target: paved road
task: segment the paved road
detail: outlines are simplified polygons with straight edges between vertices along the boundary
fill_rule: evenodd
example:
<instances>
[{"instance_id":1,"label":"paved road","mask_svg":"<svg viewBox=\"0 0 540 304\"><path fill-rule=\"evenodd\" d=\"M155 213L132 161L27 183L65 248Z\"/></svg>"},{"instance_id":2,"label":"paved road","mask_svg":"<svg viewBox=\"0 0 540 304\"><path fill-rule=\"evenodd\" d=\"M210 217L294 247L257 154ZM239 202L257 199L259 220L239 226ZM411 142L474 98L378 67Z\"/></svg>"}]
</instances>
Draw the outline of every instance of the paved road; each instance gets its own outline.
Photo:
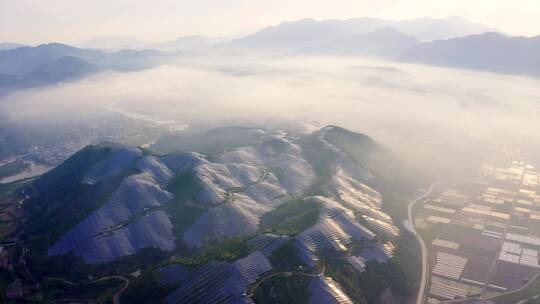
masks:
<instances>
[{"instance_id":1,"label":"paved road","mask_svg":"<svg viewBox=\"0 0 540 304\"><path fill-rule=\"evenodd\" d=\"M26 260L25 257L28 252L28 248L25 246L23 246L22 249L22 251L19 262L23 267L25 273L28 277L32 277L32 275L28 269L26 264Z\"/></svg>"},{"instance_id":2,"label":"paved road","mask_svg":"<svg viewBox=\"0 0 540 304\"><path fill-rule=\"evenodd\" d=\"M106 276L95 280L91 282L94 283L105 280L114 279L121 280L125 283L124 284L121 289L120 289L115 293L113 295L113 303L116 304L120 304L120 303L119 299L122 293L129 287L130 283L130 281L124 277L120 276Z\"/></svg>"},{"instance_id":3,"label":"paved road","mask_svg":"<svg viewBox=\"0 0 540 304\"><path fill-rule=\"evenodd\" d=\"M417 234L416 228L414 224L414 218L412 212L413 207L416 203L426 199L431 195L435 187L445 183L456 181L477 181L477 179L467 178L456 178L452 179L442 180L434 183L429 187L428 191L419 197L411 201L408 206L408 218L410 229L413 234L417 239L419 243L421 248L422 264L422 275L418 293L417 297L416 304L423 304L425 297L425 291L427 286L429 269L428 251L425 243L421 237Z\"/></svg>"},{"instance_id":4,"label":"paved road","mask_svg":"<svg viewBox=\"0 0 540 304\"><path fill-rule=\"evenodd\" d=\"M428 263L427 248L422 238L418 234L414 222L414 218L412 214L412 210L415 204L420 201L423 200L429 196L436 184L431 185L430 189L423 195L410 202L408 206L408 218L409 224L411 231L418 241L420 245L421 249L422 265L422 274L418 293L417 298L416 304L423 304L424 300L425 291L427 283Z\"/></svg>"},{"instance_id":5,"label":"paved road","mask_svg":"<svg viewBox=\"0 0 540 304\"><path fill-rule=\"evenodd\" d=\"M532 301L540 299L540 294L536 295L528 299L525 299L518 302L515 304L526 304Z\"/></svg>"},{"instance_id":6,"label":"paved road","mask_svg":"<svg viewBox=\"0 0 540 304\"><path fill-rule=\"evenodd\" d=\"M45 277L42 279L52 281L58 281L70 286L76 287L80 285L79 284L66 280L62 278L56 277Z\"/></svg>"},{"instance_id":7,"label":"paved road","mask_svg":"<svg viewBox=\"0 0 540 304\"><path fill-rule=\"evenodd\" d=\"M274 273L269 274L261 279L252 287L250 292L248 293L248 297L252 297L255 293L255 290L265 281L271 278L282 275L290 276L295 275L305 276L312 277L316 277L324 275L325 269L325 265L323 260L321 257L320 262L321 260L321 265L320 269L318 273L310 273L294 271L286 271Z\"/></svg>"},{"instance_id":8,"label":"paved road","mask_svg":"<svg viewBox=\"0 0 540 304\"><path fill-rule=\"evenodd\" d=\"M91 281L91 283L95 283L106 280L113 279L120 280L124 282L123 286L118 291L113 294L113 303L118 304L120 303L119 299L121 295L129 286L130 282L127 278L120 276L105 276ZM79 286L79 284L74 282L69 281L62 278L54 277L44 277L44 280L51 280L58 281L70 286ZM64 299L60 299L57 301L68 302L87 302L87 300Z\"/></svg>"}]
</instances>

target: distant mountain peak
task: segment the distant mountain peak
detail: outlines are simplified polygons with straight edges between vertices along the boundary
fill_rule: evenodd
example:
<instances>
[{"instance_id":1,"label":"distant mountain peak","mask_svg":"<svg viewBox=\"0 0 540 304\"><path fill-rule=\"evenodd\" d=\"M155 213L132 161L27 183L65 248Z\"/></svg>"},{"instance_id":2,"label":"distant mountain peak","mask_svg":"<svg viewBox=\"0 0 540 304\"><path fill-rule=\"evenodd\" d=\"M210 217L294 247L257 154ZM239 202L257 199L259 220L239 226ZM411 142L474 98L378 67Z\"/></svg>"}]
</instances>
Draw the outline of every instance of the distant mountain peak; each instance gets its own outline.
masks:
<instances>
[{"instance_id":1,"label":"distant mountain peak","mask_svg":"<svg viewBox=\"0 0 540 304\"><path fill-rule=\"evenodd\" d=\"M389 36L407 36L395 28L387 26L389 27L382 27L375 30L367 34L369 35L382 36L382 35ZM415 38L411 37L412 38L414 39Z\"/></svg>"},{"instance_id":2,"label":"distant mountain peak","mask_svg":"<svg viewBox=\"0 0 540 304\"><path fill-rule=\"evenodd\" d=\"M144 42L128 36L107 36L105 37L97 37L90 40L80 45L80 46L85 48L100 49L110 51L114 51L124 49L136 49L144 46L145 44Z\"/></svg>"},{"instance_id":3,"label":"distant mountain peak","mask_svg":"<svg viewBox=\"0 0 540 304\"><path fill-rule=\"evenodd\" d=\"M49 43L41 44L36 47L39 48L75 48L69 45L57 42L51 42Z\"/></svg>"},{"instance_id":4,"label":"distant mountain peak","mask_svg":"<svg viewBox=\"0 0 540 304\"><path fill-rule=\"evenodd\" d=\"M501 33L497 32L488 32L480 34L480 36L484 37L493 38L508 38L508 37Z\"/></svg>"},{"instance_id":5,"label":"distant mountain peak","mask_svg":"<svg viewBox=\"0 0 540 304\"><path fill-rule=\"evenodd\" d=\"M312 54L335 55L356 55L380 57L389 58L393 58L400 55L404 51L420 43L416 38L406 35L392 27L382 27L368 33L358 33L352 34L343 38L318 47L314 47L302 49L296 52L298 54Z\"/></svg>"},{"instance_id":6,"label":"distant mountain peak","mask_svg":"<svg viewBox=\"0 0 540 304\"><path fill-rule=\"evenodd\" d=\"M15 49L20 47L24 47L28 45L26 45L17 43L4 42L0 42L0 50L6 50Z\"/></svg>"},{"instance_id":7,"label":"distant mountain peak","mask_svg":"<svg viewBox=\"0 0 540 304\"><path fill-rule=\"evenodd\" d=\"M399 21L385 19L366 17L353 18L344 20L331 19L323 20L317 20L310 18L305 18L300 20L283 22L276 25L265 27L254 33L218 46L221 51L251 51L269 53L287 53L306 48L315 48L347 37L354 34L367 34L373 32L375 34L392 33L397 36L396 32L387 28L392 28L396 31L421 41L431 41L439 39L446 39L484 33L492 31L499 32L498 30L476 23L471 22L463 18L452 16L444 19L439 19L426 17ZM386 28L380 32L376 30Z\"/></svg>"},{"instance_id":8,"label":"distant mountain peak","mask_svg":"<svg viewBox=\"0 0 540 304\"><path fill-rule=\"evenodd\" d=\"M439 40L420 44L403 53L400 57L402 61L414 62L435 65L482 70L494 72L514 74L540 76L540 63L537 56L540 52L540 39L533 37L509 37L497 32L488 32L479 34L463 37L444 40Z\"/></svg>"},{"instance_id":9,"label":"distant mountain peak","mask_svg":"<svg viewBox=\"0 0 540 304\"><path fill-rule=\"evenodd\" d=\"M66 56L44 64L32 71L26 74L24 78L40 83L53 83L71 79L76 79L84 77L97 72L99 68L79 58L72 56Z\"/></svg>"}]
</instances>

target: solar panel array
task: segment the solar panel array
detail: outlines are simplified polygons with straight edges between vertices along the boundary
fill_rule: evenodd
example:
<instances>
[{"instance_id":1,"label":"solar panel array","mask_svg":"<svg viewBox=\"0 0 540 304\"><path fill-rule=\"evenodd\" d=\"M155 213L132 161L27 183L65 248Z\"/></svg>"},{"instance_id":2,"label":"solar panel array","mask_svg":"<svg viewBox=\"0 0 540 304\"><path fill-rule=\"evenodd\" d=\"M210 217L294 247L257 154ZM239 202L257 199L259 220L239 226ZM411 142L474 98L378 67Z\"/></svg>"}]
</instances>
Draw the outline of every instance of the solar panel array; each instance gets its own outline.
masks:
<instances>
[{"instance_id":1,"label":"solar panel array","mask_svg":"<svg viewBox=\"0 0 540 304\"><path fill-rule=\"evenodd\" d=\"M233 275L225 282L223 287L220 289L220 293L225 294L231 294L238 298L239 297L243 297L246 291L248 285L252 284L258 279L260 275L272 269L271 265L267 258L260 251L256 251L245 258L237 260L230 265L229 270Z\"/></svg>"},{"instance_id":2,"label":"solar panel array","mask_svg":"<svg viewBox=\"0 0 540 304\"><path fill-rule=\"evenodd\" d=\"M131 167L134 162L142 156L142 152L136 148L120 148L115 151L108 157L92 166L83 179L83 183L91 185L94 185L107 178L110 178L121 174Z\"/></svg>"},{"instance_id":3,"label":"solar panel array","mask_svg":"<svg viewBox=\"0 0 540 304\"><path fill-rule=\"evenodd\" d=\"M378 234L385 236L389 238L394 238L398 236L399 236L399 232L398 228L394 226L394 225L384 221L378 220L374 218L364 215L363 217L366 221L368 226Z\"/></svg>"},{"instance_id":4,"label":"solar panel array","mask_svg":"<svg viewBox=\"0 0 540 304\"><path fill-rule=\"evenodd\" d=\"M173 172L158 158L154 156L147 156L138 160L136 165L138 169L151 175L156 182L161 186L165 186L165 185L173 176Z\"/></svg>"},{"instance_id":5,"label":"solar panel array","mask_svg":"<svg viewBox=\"0 0 540 304\"><path fill-rule=\"evenodd\" d=\"M181 282L182 286L166 298L167 303L210 303L202 301L208 296L209 291L215 291L224 283L227 278L231 276L231 273L227 271L228 263L220 261L211 261L192 273Z\"/></svg>"},{"instance_id":6,"label":"solar panel array","mask_svg":"<svg viewBox=\"0 0 540 304\"><path fill-rule=\"evenodd\" d=\"M351 240L351 236L346 233L335 221L330 218L322 219L313 227L301 233L297 237L297 239L313 252L318 252L326 249L331 248L337 251L342 251L346 250L346 245L350 244Z\"/></svg>"},{"instance_id":7,"label":"solar panel array","mask_svg":"<svg viewBox=\"0 0 540 304\"><path fill-rule=\"evenodd\" d=\"M346 168L338 167L332 178L330 185L331 190L340 201L342 201L356 211L362 214L371 229L377 233L385 236L391 238L399 236L399 230L394 224L390 216L381 210L382 202L382 197L380 193L366 185L360 182L357 178L353 178Z\"/></svg>"},{"instance_id":8,"label":"solar panel array","mask_svg":"<svg viewBox=\"0 0 540 304\"><path fill-rule=\"evenodd\" d=\"M375 261L373 262L384 263L394 256L395 247L392 243L388 242L387 243L374 245L375 246L364 249L360 252L360 255L365 261L370 262Z\"/></svg>"},{"instance_id":9,"label":"solar panel array","mask_svg":"<svg viewBox=\"0 0 540 304\"><path fill-rule=\"evenodd\" d=\"M273 132L277 134L270 133L262 139L259 144L253 147L242 147L233 151L223 153L220 157L220 161L225 162L235 162L260 166L264 166L268 168L275 168L283 173L279 182L280 187L286 190L289 195L294 196L302 195L316 177L310 164L305 159L301 147L296 143L294 139L280 132ZM275 146L279 146L278 150Z\"/></svg>"},{"instance_id":10,"label":"solar panel array","mask_svg":"<svg viewBox=\"0 0 540 304\"><path fill-rule=\"evenodd\" d=\"M204 155L194 152L174 152L176 153L171 153L161 157L162 162L173 172L178 172L187 170L199 165L203 164L208 162L204 156Z\"/></svg>"},{"instance_id":11,"label":"solar panel array","mask_svg":"<svg viewBox=\"0 0 540 304\"><path fill-rule=\"evenodd\" d=\"M257 203L252 199L243 194L235 194L235 200L231 202L213 208L207 211L184 233L183 238L187 245L193 248L202 246L214 241L219 241L232 236L249 235L254 233L258 230L260 217L271 209L270 207Z\"/></svg>"},{"instance_id":12,"label":"solar panel array","mask_svg":"<svg viewBox=\"0 0 540 304\"><path fill-rule=\"evenodd\" d=\"M230 237L254 234L257 230L261 216L275 208L289 197L303 193L315 177L312 168L303 158L301 148L289 138L281 135L270 135L265 138L255 147L242 147L222 154L217 163L203 162L192 169L203 189L197 196L197 200L216 206L205 212L183 235L184 242L190 247L198 247ZM283 172L282 180L278 180L276 176L269 171L270 167ZM271 148L276 142L280 142L278 152Z\"/></svg>"},{"instance_id":13,"label":"solar panel array","mask_svg":"<svg viewBox=\"0 0 540 304\"><path fill-rule=\"evenodd\" d=\"M271 264L261 252L257 251L248 256L229 264L225 262L211 261L185 278L181 283L181 287L167 297L166 302L171 303L246 303L252 303L251 299L247 298L246 292L248 285L252 284L264 273L268 271L272 268Z\"/></svg>"},{"instance_id":14,"label":"solar panel array","mask_svg":"<svg viewBox=\"0 0 540 304\"><path fill-rule=\"evenodd\" d=\"M328 277L317 277L312 279L311 279L309 287L310 294L309 303L312 304L354 304L349 298L343 291L340 285Z\"/></svg>"},{"instance_id":15,"label":"solar panel array","mask_svg":"<svg viewBox=\"0 0 540 304\"><path fill-rule=\"evenodd\" d=\"M368 186L362 183L357 179L348 174L345 168L338 166L335 173L332 177L330 185L338 197L339 197L344 201L350 204L355 208L359 208L364 206L375 209L379 209L382 204L382 197L380 193Z\"/></svg>"},{"instance_id":16,"label":"solar panel array","mask_svg":"<svg viewBox=\"0 0 540 304\"><path fill-rule=\"evenodd\" d=\"M319 259L316 254L301 241L297 238L295 238L294 241L294 245L297 251L298 256L305 265L312 267L314 267Z\"/></svg>"},{"instance_id":17,"label":"solar panel array","mask_svg":"<svg viewBox=\"0 0 540 304\"><path fill-rule=\"evenodd\" d=\"M288 235L279 236L274 234L261 234L249 240L247 243L253 247L259 250L265 257L269 257L273 252L284 244L291 239Z\"/></svg>"},{"instance_id":18,"label":"solar panel array","mask_svg":"<svg viewBox=\"0 0 540 304\"><path fill-rule=\"evenodd\" d=\"M183 266L176 264L172 264L157 269L157 271L160 275L158 283L161 286L175 286L181 283L189 274Z\"/></svg>"},{"instance_id":19,"label":"solar panel array","mask_svg":"<svg viewBox=\"0 0 540 304\"><path fill-rule=\"evenodd\" d=\"M348 262L356 269L361 273L365 271L366 263L368 261L361 256L349 256L347 259Z\"/></svg>"},{"instance_id":20,"label":"solar panel array","mask_svg":"<svg viewBox=\"0 0 540 304\"><path fill-rule=\"evenodd\" d=\"M91 214L61 237L59 241L48 250L48 255L60 255L72 252L76 256L80 256L88 263L95 263L111 261L119 257L132 254L146 247L156 247L166 250L172 250L175 246L175 238L172 232L172 225L167 215L162 211L151 211L144 215L142 213L148 207L162 206L172 200L173 195L163 190L149 173L140 173L126 178L122 183L111 195L105 204Z\"/></svg>"},{"instance_id":21,"label":"solar panel array","mask_svg":"<svg viewBox=\"0 0 540 304\"><path fill-rule=\"evenodd\" d=\"M373 239L375 235L368 229L357 222L353 213L349 210L333 200L323 197L317 196L310 199L320 202L323 206L319 216L318 222L312 227L297 235L295 245L299 252L300 257L308 265L313 266L318 259L313 253L316 253L326 249L331 249L337 251L342 251L346 250L352 239L360 240L365 239Z\"/></svg>"}]
</instances>

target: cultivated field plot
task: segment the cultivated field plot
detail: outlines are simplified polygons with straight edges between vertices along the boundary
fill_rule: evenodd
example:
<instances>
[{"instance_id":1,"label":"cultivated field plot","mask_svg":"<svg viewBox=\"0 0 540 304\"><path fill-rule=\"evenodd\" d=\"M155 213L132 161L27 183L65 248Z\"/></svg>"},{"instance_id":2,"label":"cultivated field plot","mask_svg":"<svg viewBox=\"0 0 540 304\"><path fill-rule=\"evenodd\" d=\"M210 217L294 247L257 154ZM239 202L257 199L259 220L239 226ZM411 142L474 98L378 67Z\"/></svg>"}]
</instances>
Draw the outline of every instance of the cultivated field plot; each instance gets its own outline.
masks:
<instances>
[{"instance_id":1,"label":"cultivated field plot","mask_svg":"<svg viewBox=\"0 0 540 304\"><path fill-rule=\"evenodd\" d=\"M540 274L540 190L538 186L540 173L531 166L515 160L510 166L502 168L493 166L484 182L447 189L430 198L417 207L415 217L415 225L428 246L429 255L430 284L428 288L428 302L432 303L470 297L488 298L518 290L526 286Z\"/></svg>"}]
</instances>

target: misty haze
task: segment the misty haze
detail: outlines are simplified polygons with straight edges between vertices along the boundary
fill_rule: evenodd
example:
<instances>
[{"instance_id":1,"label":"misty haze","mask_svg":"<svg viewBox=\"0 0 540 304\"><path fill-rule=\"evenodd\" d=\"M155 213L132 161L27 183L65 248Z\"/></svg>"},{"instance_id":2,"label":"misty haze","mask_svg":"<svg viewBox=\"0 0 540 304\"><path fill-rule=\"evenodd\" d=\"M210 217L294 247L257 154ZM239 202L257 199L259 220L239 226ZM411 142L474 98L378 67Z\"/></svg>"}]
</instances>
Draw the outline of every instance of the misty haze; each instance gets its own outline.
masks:
<instances>
[{"instance_id":1,"label":"misty haze","mask_svg":"<svg viewBox=\"0 0 540 304\"><path fill-rule=\"evenodd\" d=\"M426 2L419 0L404 4L384 0L376 4L360 1L292 1L286 7L266 0L258 3L122 0L81 3L64 0L0 2L0 303L490 303L540 303L540 41L539 4L535 2L485 1Z\"/></svg>"}]
</instances>

